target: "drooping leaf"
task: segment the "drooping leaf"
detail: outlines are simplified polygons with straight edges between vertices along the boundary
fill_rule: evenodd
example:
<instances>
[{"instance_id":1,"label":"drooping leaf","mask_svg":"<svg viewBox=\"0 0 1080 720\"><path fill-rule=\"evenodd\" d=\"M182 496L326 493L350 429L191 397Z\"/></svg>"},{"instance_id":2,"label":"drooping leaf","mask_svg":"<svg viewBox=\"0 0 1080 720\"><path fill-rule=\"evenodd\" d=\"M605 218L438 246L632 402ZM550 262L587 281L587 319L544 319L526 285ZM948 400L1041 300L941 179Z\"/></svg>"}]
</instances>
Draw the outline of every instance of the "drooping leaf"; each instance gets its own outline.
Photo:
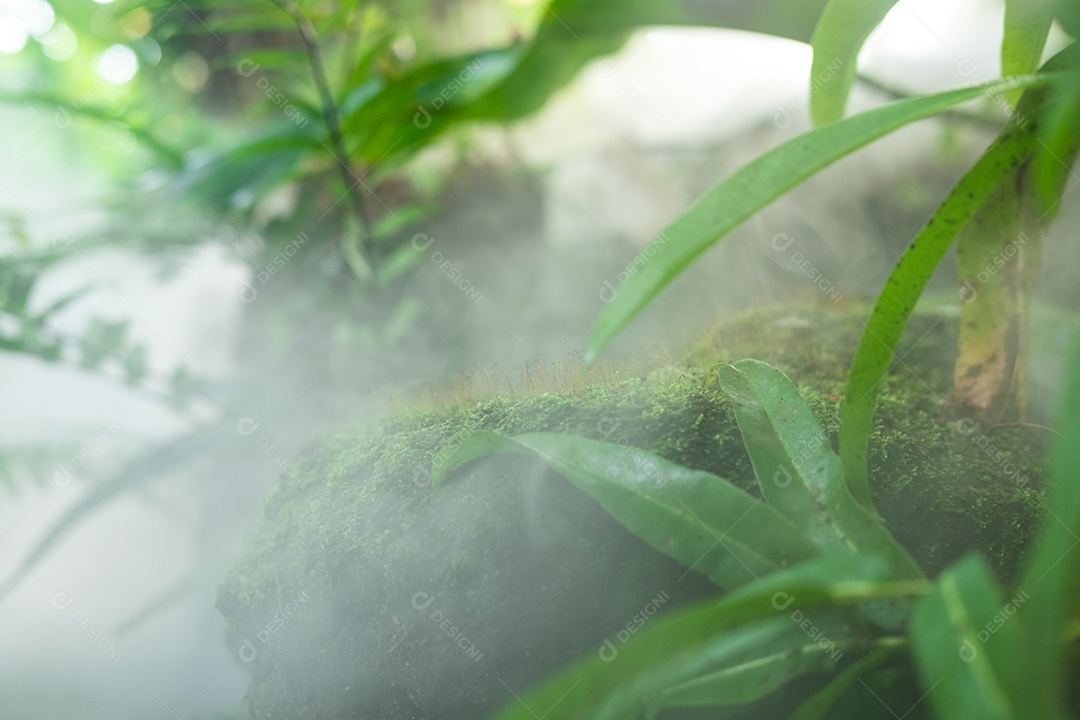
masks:
<instances>
[{"instance_id":1,"label":"drooping leaf","mask_svg":"<svg viewBox=\"0 0 1080 720\"><path fill-rule=\"evenodd\" d=\"M858 54L868 36L883 20L898 0L829 0L816 26L812 37L813 59L811 73L809 110L814 124L820 126L842 118L850 91L856 76Z\"/></svg>"},{"instance_id":2,"label":"drooping leaf","mask_svg":"<svg viewBox=\"0 0 1080 720\"><path fill-rule=\"evenodd\" d=\"M894 351L904 327L933 272L954 240L995 191L1035 153L1038 143L1035 125L1027 119L1038 114L1044 103L1044 94L1028 92L1024 97L1005 130L957 184L917 235L892 271L872 311L854 357L841 409L840 452L847 480L857 498L865 504L870 500L866 461L868 445L879 386L894 358ZM1071 66L1079 50L1074 44L1047 62L1040 77L1058 83L1068 83L1073 77L1060 69Z\"/></svg>"},{"instance_id":3,"label":"drooping leaf","mask_svg":"<svg viewBox=\"0 0 1080 720\"><path fill-rule=\"evenodd\" d=\"M757 360L744 360L733 365L721 366L718 371L721 387L734 402L736 419L748 450L763 494L769 503L799 526L825 552L840 550L875 554L888 559L897 578L917 578L923 575L917 564L877 518L875 513L855 500L844 479L842 463L834 452L825 430L782 371Z\"/></svg>"},{"instance_id":4,"label":"drooping leaf","mask_svg":"<svg viewBox=\"0 0 1080 720\"><path fill-rule=\"evenodd\" d=\"M625 326L665 287L698 257L737 226L784 193L818 171L859 148L903 126L941 112L962 102L976 98L988 90L999 91L1048 83L1058 77L1026 76L978 87L967 88L904 100L839 121L799 136L760 156L709 190L694 206L671 225L642 253L625 282L604 300L610 300L597 321L585 362L592 362Z\"/></svg>"},{"instance_id":5,"label":"drooping leaf","mask_svg":"<svg viewBox=\"0 0 1080 720\"><path fill-rule=\"evenodd\" d=\"M888 573L883 563L874 558L845 555L824 556L746 586L720 600L703 603L657 619L610 653L592 655L566 668L538 688L511 701L494 720L535 720L536 716L558 717L562 720L623 720L643 711L652 696L694 678L753 656L754 648L768 645L790 629L792 609L798 608L803 614L821 608L837 608L871 600L922 593L926 583L919 581L892 583L874 581Z\"/></svg>"},{"instance_id":6,"label":"drooping leaf","mask_svg":"<svg viewBox=\"0 0 1080 720\"><path fill-rule=\"evenodd\" d=\"M989 720L1006 720L1041 717L1031 713L1030 697L1017 669L1024 668L1030 657L1024 634L1015 616L1016 599L1004 606L1000 594L982 559L970 555L939 576L931 592L918 602L912 620L912 643L922 680L932 704L941 718L985 718Z\"/></svg>"},{"instance_id":7,"label":"drooping leaf","mask_svg":"<svg viewBox=\"0 0 1080 720\"><path fill-rule=\"evenodd\" d=\"M872 310L854 356L841 408L840 451L846 479L857 499L870 507L870 493L867 475L867 452L879 387L895 357L894 352L906 323L932 274L957 236L1005 178L1015 171L1031 155L1034 139L1029 129L1013 123L962 178L916 236L891 273Z\"/></svg>"},{"instance_id":8,"label":"drooping leaf","mask_svg":"<svg viewBox=\"0 0 1080 720\"><path fill-rule=\"evenodd\" d=\"M530 433L511 438L491 432L479 431L461 435L437 455L432 472L437 485L452 470L469 461L495 453L523 453L537 456L602 505L607 512L650 545L729 589L752 581L784 567L815 557L820 553L811 540L782 514L723 479L707 472L685 468L646 451L609 442L556 433Z\"/></svg>"}]
</instances>

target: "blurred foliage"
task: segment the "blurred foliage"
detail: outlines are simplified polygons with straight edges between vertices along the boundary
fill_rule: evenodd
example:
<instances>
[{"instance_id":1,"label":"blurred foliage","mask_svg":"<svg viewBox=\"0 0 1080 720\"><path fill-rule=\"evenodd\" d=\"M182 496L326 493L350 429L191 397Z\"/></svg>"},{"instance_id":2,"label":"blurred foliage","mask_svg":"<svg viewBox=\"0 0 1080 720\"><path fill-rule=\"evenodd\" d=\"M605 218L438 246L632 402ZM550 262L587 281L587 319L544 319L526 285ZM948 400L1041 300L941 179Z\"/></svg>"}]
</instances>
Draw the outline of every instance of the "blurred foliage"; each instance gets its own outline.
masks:
<instances>
[{"instance_id":1,"label":"blurred foliage","mask_svg":"<svg viewBox=\"0 0 1080 720\"><path fill-rule=\"evenodd\" d=\"M449 175L416 161L422 153L462 127L515 121L537 111L591 60L617 50L638 26L664 24L717 25L807 40L824 0L770 0L761 3L633 0L270 0L0 0L0 99L50 131L50 141L76 165L89 165L103 182L93 202L108 209L103 222L81 228L79 236L40 237L23 217L4 218L8 231L0 236L0 349L103 374L182 409L201 399L217 415L242 415L265 392L251 386L250 369L211 383L185 367L155 368L125 318L86 312L79 332L57 330L59 316L84 299L117 291L88 267L93 253L122 249L154 259L164 279L178 270L182 256L206 245L221 246L252 269L242 297L250 303L240 338L270 355L282 347L303 347L313 368L328 348L351 361L392 349L407 338L424 309L401 282L425 255L409 242L419 225L440 208ZM131 463L153 462L154 472L125 470L100 483L29 552L17 574L0 588L4 594L73 526L118 493L130 491L190 462L196 451L172 452L167 447ZM43 278L86 260L80 289L55 300L39 290ZM195 431L203 454L248 453L242 434ZM301 398L281 399L299 423ZM283 255L289 258L287 271L273 285L260 280L284 268Z\"/></svg>"},{"instance_id":2,"label":"blurred foliage","mask_svg":"<svg viewBox=\"0 0 1080 720\"><path fill-rule=\"evenodd\" d=\"M438 208L443 179L410 161L453 129L476 122L506 123L537 111L590 60L618 49L637 26L656 24L700 24L739 27L807 40L823 0L808 3L774 0L749 8L728 2L617 0L360 0L184 0L119 0L97 4L70 0L5 0L0 9L6 29L0 35L0 101L39 110L38 119L66 132L58 138L115 178L103 200L113 205L109 223L94 236L81 238L71 249L117 246L152 253L169 271L177 253L208 242L223 243L258 273L302 233L312 241L290 272L310 280L303 289L356 320L355 311L407 273L423 255L407 242L413 228ZM392 330L358 333L379 347L399 341L416 315L414 299L401 297L362 322ZM44 355L36 344L24 343L7 349ZM139 153L115 158L116 145L141 148Z\"/></svg>"}]
</instances>

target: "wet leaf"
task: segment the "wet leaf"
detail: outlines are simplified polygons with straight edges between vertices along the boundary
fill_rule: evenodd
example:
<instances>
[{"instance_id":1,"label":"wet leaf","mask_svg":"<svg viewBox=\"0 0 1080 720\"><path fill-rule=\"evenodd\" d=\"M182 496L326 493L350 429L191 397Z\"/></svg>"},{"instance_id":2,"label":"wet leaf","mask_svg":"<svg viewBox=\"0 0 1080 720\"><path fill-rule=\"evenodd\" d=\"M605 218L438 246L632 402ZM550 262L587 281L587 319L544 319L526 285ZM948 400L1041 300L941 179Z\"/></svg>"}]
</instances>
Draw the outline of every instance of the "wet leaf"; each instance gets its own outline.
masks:
<instances>
[{"instance_id":1,"label":"wet leaf","mask_svg":"<svg viewBox=\"0 0 1080 720\"><path fill-rule=\"evenodd\" d=\"M558 433L530 433L512 438L485 431L462 434L437 455L432 473L437 484L451 471L469 461L496 453L521 453L537 456L604 507L612 516L653 547L706 576L724 588L733 588L785 567L817 556L820 552L802 531L777 511L722 478L707 472L685 468L641 449Z\"/></svg>"},{"instance_id":2,"label":"wet leaf","mask_svg":"<svg viewBox=\"0 0 1080 720\"><path fill-rule=\"evenodd\" d=\"M855 500L845 481L840 459L834 452L825 430L787 377L778 369L757 360L744 360L733 365L722 366L718 369L720 386L734 402L736 418L763 494L768 502L798 526L825 552L840 550L876 554L888 559L896 578L922 578L921 569L877 518L875 513Z\"/></svg>"},{"instance_id":3,"label":"wet leaf","mask_svg":"<svg viewBox=\"0 0 1080 720\"><path fill-rule=\"evenodd\" d=\"M1025 76L983 86L962 89L904 100L836 122L801 135L763 154L713 187L692 207L657 237L639 257L625 282L604 299L609 301L596 323L586 361L592 363L617 334L651 302L653 298L703 253L739 225L784 193L825 167L865 145L905 125L936 114L990 91L1000 91L1043 84L1059 78L1040 76Z\"/></svg>"}]
</instances>

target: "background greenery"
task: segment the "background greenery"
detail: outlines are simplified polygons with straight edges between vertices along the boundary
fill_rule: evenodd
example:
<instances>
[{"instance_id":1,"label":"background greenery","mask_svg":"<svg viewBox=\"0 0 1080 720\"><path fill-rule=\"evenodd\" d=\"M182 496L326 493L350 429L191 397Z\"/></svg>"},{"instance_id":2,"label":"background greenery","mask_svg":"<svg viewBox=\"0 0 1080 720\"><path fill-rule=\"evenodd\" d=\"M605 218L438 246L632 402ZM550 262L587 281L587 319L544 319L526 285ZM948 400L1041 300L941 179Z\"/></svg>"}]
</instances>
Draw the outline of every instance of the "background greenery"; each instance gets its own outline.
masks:
<instances>
[{"instance_id":1,"label":"background greenery","mask_svg":"<svg viewBox=\"0 0 1080 720\"><path fill-rule=\"evenodd\" d=\"M876 390L907 318L953 240L961 246L961 283L1023 230L1037 243L1066 192L1080 124L1075 54L1066 48L1038 72L1053 19L1075 36L1077 11L1066 3L1008 3L1001 65L1008 80L894 103L844 119L860 46L895 3L803 2L728 3L561 0L544 3L448 2L114 2L9 2L1 41L6 52L0 98L61 133L57 151L104 171L107 183L91 193L108 210L72 234L16 212L2 219L7 230L0 262L0 349L48 362L70 364L124 383L185 412L187 433L134 457L96 484L53 525L0 587L0 596L17 586L69 530L111 499L208 458L241 470L251 442L233 430L237 418L315 426L336 420L278 365L303 364L298 372L346 379L352 364L370 361L391 371L395 359L417 351L410 343L427 307L402 281L428 258L415 238L451 201L468 153L443 166L417 160L445 137L468 147L470 127L523 119L541 108L589 62L616 51L637 27L661 24L722 26L812 42L815 56L810 110L818 128L749 161L668 227L640 272L632 274L600 316L587 361L591 361L663 288L731 230L800 182L851 152L909 123L983 97L1008 101L1010 119L997 140L960 181L897 265L873 311L848 384L838 457L823 451L828 476L806 481L812 492L836 493L827 522L865 530L856 556L799 569L701 612L686 631L675 618L668 629L673 656L686 650L671 637L701 643L701 622L714 629L706 653L720 653L730 623L743 622L741 602L758 603L776 583L843 607L894 595L922 596L914 611L910 641L917 662L952 679L931 697L943 718L978 713L1009 718L1030 701L1044 718L1061 715L1062 635L1069 613L1061 597L1074 580L1067 565L1060 569L1013 652L991 655L990 665L948 666L950 647L932 646L945 616L994 615L993 589L982 568L963 562L932 587L874 518L865 461ZM195 371L179 359L154 364L126 318L90 313L75 332L55 319L110 287L95 280L42 304L38 288L50 273L101 249L135 250L151 260L164 278L209 244L251 267L246 352L240 371L216 378ZM953 401L977 416L1026 420L1024 331L1031 276L980 288L982 300L965 304L958 377L973 375L986 381L959 387ZM644 695L672 695L699 670L677 658L663 677L643 652L640 676L622 675L582 689L581 712L595 713L601 698L615 698L605 711L619 717ZM10 487L24 476L49 477L57 448L4 454ZM746 413L768 419L770 392L797 408L782 381L759 367L758 405L748 404ZM852 639L875 664L908 641L896 633ZM360 393L344 391L337 418L354 414ZM1058 502L1066 518L1073 515L1064 485ZM1031 682L989 681L1023 671ZM568 477L582 471L581 460L564 462ZM550 437L517 440L533 450ZM896 618L870 617L891 629ZM1045 547L1060 544L1049 527ZM884 554L886 571L869 559ZM730 374L728 385L751 382ZM993 368L986 357L1009 358Z\"/></svg>"}]
</instances>

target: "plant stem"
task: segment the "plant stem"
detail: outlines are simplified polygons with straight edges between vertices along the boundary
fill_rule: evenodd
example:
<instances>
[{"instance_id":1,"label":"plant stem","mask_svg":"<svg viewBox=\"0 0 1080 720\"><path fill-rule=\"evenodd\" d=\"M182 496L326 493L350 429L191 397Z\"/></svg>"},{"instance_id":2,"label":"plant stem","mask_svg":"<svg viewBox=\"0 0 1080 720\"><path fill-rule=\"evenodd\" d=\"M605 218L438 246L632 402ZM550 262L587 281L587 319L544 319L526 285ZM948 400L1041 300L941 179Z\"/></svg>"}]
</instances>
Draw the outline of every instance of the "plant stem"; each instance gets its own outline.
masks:
<instances>
[{"instance_id":1,"label":"plant stem","mask_svg":"<svg viewBox=\"0 0 1080 720\"><path fill-rule=\"evenodd\" d=\"M362 192L359 188L362 179L356 176L348 162L337 106L333 98L314 26L293 0L271 0L274 4L291 17L296 25L305 47L322 106L323 119L328 131L330 143L329 149L334 157L348 196L361 226L360 251L367 265L366 274L373 272L375 265L373 253L370 243L371 233L371 220L366 208Z\"/></svg>"}]
</instances>

